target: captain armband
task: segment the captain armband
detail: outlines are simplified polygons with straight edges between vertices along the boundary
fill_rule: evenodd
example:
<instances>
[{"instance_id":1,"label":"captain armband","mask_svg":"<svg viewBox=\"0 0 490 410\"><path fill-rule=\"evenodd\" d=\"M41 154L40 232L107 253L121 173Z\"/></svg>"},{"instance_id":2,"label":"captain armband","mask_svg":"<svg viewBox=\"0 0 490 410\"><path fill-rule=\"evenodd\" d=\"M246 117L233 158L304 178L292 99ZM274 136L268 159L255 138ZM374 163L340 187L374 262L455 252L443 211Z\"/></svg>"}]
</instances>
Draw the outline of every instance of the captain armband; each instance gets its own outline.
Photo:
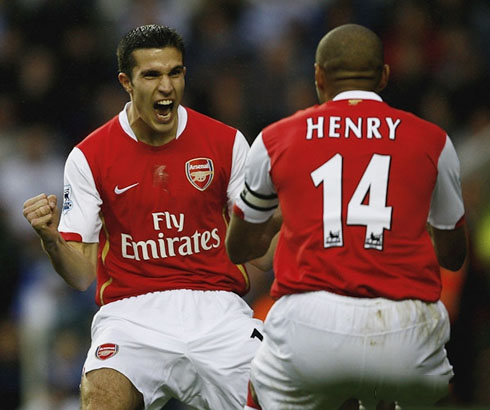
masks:
<instances>
[{"instance_id":1,"label":"captain armband","mask_svg":"<svg viewBox=\"0 0 490 410\"><path fill-rule=\"evenodd\" d=\"M255 210L262 211L269 211L275 209L278 205L278 198L276 194L266 195L257 193L252 191L245 181L245 186L243 190L240 195L241 200L249 207Z\"/></svg>"}]
</instances>

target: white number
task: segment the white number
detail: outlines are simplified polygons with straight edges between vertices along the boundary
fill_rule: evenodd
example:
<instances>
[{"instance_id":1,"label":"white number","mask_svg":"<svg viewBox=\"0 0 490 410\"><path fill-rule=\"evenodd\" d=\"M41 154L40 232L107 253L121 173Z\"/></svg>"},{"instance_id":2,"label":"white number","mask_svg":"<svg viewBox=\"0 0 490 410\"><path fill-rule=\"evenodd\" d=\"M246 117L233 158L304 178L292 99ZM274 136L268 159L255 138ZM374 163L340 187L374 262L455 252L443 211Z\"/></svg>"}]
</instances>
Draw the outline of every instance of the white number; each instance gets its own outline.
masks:
<instances>
[{"instance_id":1,"label":"white number","mask_svg":"<svg viewBox=\"0 0 490 410\"><path fill-rule=\"evenodd\" d=\"M391 228L392 207L386 206L389 172L391 157L386 155L374 154L371 159L353 195L348 204L346 221L346 225L361 225L366 226L366 232L364 247L379 250L383 249L384 230ZM323 220L324 248L343 246L342 207L342 177L343 159L341 154L337 154L310 174L316 188L323 183ZM368 202L364 203L369 194Z\"/></svg>"},{"instance_id":2,"label":"white number","mask_svg":"<svg viewBox=\"0 0 490 410\"><path fill-rule=\"evenodd\" d=\"M342 205L342 188L341 184L342 168L342 155L337 154L311 173L311 177L316 188L323 183L323 211L324 247L343 246L342 225L341 217Z\"/></svg>"}]
</instances>

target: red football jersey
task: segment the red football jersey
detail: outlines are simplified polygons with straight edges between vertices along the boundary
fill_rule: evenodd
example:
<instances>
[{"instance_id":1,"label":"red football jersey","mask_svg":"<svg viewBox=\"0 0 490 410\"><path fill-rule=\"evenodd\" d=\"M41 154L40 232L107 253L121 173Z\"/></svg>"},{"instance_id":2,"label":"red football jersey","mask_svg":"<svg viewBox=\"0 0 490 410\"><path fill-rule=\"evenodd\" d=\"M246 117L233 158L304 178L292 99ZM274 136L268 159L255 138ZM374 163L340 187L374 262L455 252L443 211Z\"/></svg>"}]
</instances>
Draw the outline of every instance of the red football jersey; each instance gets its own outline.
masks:
<instances>
[{"instance_id":1,"label":"red football jersey","mask_svg":"<svg viewBox=\"0 0 490 410\"><path fill-rule=\"evenodd\" d=\"M187 108L179 107L179 125L176 139L160 147L155 147L138 142L128 123L126 110L95 131L74 148L67 160L65 168L65 185L63 210L59 229L65 239L99 243L96 302L100 305L122 298L154 291L172 289L225 290L243 294L249 289L248 277L243 267L232 264L225 251L224 242L229 216L228 211L231 201L243 184L243 172L248 145L243 135L235 129Z\"/></svg>"},{"instance_id":2,"label":"red football jersey","mask_svg":"<svg viewBox=\"0 0 490 410\"><path fill-rule=\"evenodd\" d=\"M427 222L439 229L452 229L462 220L464 213L459 176L459 164L454 148L445 132L438 127L409 113L389 107L376 93L354 91L340 94L332 101L303 110L264 129L251 147L245 178L246 187L236 204L249 222L263 222L271 215L278 199L284 218L274 260L275 281L272 288L273 297L292 293L321 290L357 297L383 297L396 300L413 298L431 302L439 299L441 290L439 265L426 226Z\"/></svg>"}]
</instances>

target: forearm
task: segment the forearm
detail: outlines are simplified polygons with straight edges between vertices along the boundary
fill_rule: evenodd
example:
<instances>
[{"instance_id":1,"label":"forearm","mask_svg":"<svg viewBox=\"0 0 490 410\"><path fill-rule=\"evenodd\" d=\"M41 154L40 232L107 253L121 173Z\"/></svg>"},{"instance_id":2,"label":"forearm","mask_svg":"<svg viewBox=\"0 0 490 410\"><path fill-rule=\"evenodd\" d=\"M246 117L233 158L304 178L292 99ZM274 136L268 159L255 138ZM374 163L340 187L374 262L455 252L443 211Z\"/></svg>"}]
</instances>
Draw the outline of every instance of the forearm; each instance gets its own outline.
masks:
<instances>
[{"instance_id":1,"label":"forearm","mask_svg":"<svg viewBox=\"0 0 490 410\"><path fill-rule=\"evenodd\" d=\"M274 255L280 230L282 225L282 214L279 208L267 222L258 241L259 245L257 251L256 259L249 261L260 269L266 271L272 269Z\"/></svg>"},{"instance_id":2,"label":"forearm","mask_svg":"<svg viewBox=\"0 0 490 410\"><path fill-rule=\"evenodd\" d=\"M443 267L449 270L456 271L461 268L466 257L467 249L467 241L466 226L464 225L453 230L440 230L429 226L429 231L431 234L439 264Z\"/></svg>"},{"instance_id":3,"label":"forearm","mask_svg":"<svg viewBox=\"0 0 490 410\"><path fill-rule=\"evenodd\" d=\"M258 240L257 242L253 243L247 243L247 241L242 241L239 245L232 248L230 246L230 253L229 253L232 257L232 261L237 264L241 264L249 262L259 269L265 271L272 266L272 258L269 259L268 252L268 243L262 240Z\"/></svg>"},{"instance_id":4,"label":"forearm","mask_svg":"<svg viewBox=\"0 0 490 410\"><path fill-rule=\"evenodd\" d=\"M250 264L261 270L265 272L271 270L273 267L273 260L279 234L277 233L272 240L267 251L264 255L252 260L250 260Z\"/></svg>"},{"instance_id":5,"label":"forearm","mask_svg":"<svg viewBox=\"0 0 490 410\"><path fill-rule=\"evenodd\" d=\"M270 247L271 241L274 236L280 228L280 221L272 217L266 222L259 224L248 223L236 215L232 215L230 226L227 234L226 245L228 254L233 263L240 264L262 257L267 254Z\"/></svg>"},{"instance_id":6,"label":"forearm","mask_svg":"<svg viewBox=\"0 0 490 410\"><path fill-rule=\"evenodd\" d=\"M94 280L96 275L96 263L94 257L94 253L91 245L97 246L97 244L90 244L86 245L69 243L64 240L61 235L57 235L55 239L45 240L41 239L42 247L49 257L52 265L58 274L64 279L67 284L76 289L82 291L86 290Z\"/></svg>"}]
</instances>

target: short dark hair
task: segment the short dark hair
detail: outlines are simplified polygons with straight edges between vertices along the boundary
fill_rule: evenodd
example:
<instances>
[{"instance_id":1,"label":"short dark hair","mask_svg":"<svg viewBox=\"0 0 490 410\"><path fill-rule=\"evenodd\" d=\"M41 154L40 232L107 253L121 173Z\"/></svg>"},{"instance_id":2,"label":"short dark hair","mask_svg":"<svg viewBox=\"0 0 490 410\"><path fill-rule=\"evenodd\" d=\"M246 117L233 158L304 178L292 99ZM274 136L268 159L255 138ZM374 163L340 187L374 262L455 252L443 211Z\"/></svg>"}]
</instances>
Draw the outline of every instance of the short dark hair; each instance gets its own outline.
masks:
<instances>
[{"instance_id":1,"label":"short dark hair","mask_svg":"<svg viewBox=\"0 0 490 410\"><path fill-rule=\"evenodd\" d=\"M134 50L139 49L158 48L173 47L177 49L181 52L183 61L185 56L185 47L182 37L173 29L169 27L155 24L150 24L137 27L129 31L121 40L117 48L117 56L119 72L123 72L130 78L134 67L136 63L132 54Z\"/></svg>"}]
</instances>

